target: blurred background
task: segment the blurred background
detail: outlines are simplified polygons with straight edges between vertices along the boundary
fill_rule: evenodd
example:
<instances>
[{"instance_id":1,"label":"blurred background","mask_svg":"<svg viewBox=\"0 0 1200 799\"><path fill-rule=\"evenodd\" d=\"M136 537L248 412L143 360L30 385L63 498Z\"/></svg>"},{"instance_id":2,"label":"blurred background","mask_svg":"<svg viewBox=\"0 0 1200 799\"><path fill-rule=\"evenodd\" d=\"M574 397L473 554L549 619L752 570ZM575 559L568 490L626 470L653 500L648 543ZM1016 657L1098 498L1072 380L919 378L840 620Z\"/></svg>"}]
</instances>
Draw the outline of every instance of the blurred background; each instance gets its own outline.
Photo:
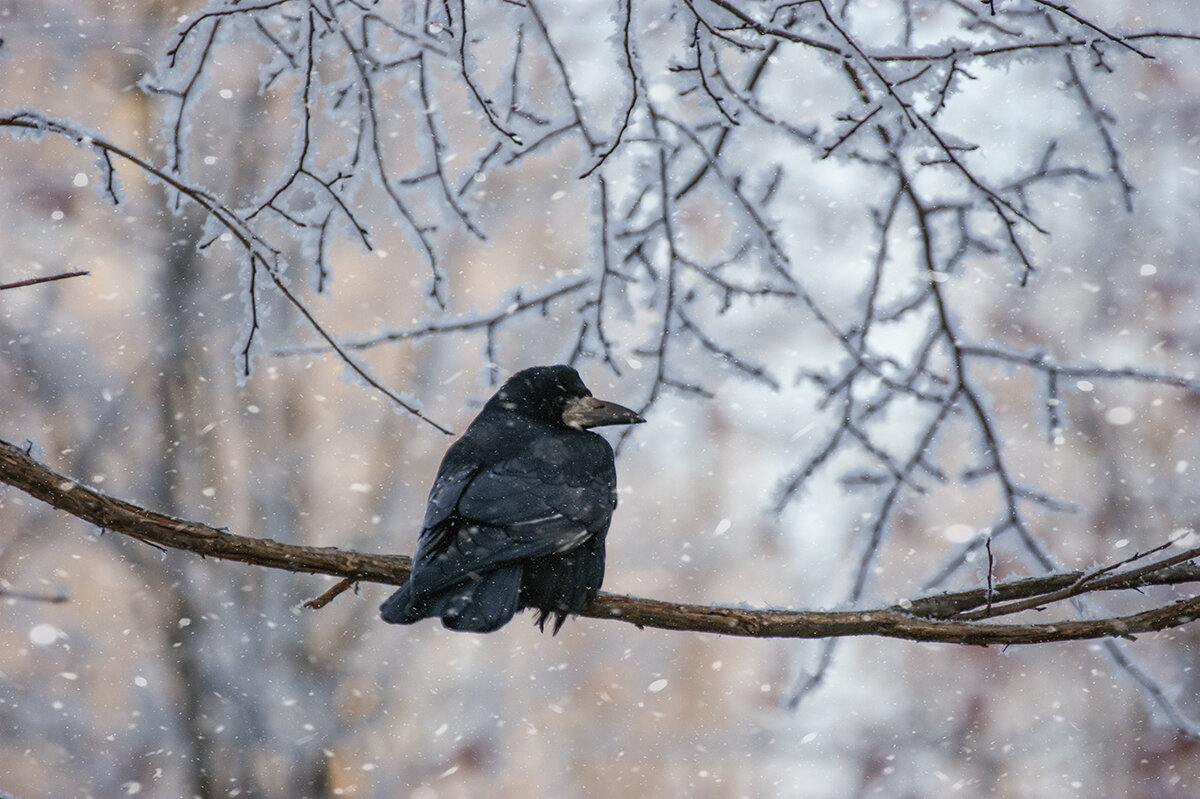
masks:
<instances>
[{"instance_id":1,"label":"blurred background","mask_svg":"<svg viewBox=\"0 0 1200 799\"><path fill-rule=\"evenodd\" d=\"M929 0L745 8L770 34L744 28L734 5L702 2L487 4L280 2L204 16L204 3L0 1L0 116L27 109L92 131L213 197L278 254L266 267L192 202L118 157L116 186L90 147L67 136L0 135L0 283L82 269L90 275L0 292L0 439L35 442L46 464L122 499L254 537L380 553L412 553L430 482L451 439L369 387L274 286L268 267L371 376L458 433L507 374L531 364L573 362L596 395L645 410L648 422L617 438L620 503L609 537L606 590L674 601L804 609L883 606L924 592L984 585L990 535L997 578L1092 567L1183 536L1195 523L1197 312L1200 78L1189 3L1089 3L1094 29L1037 1L989 7ZM334 580L204 559L104 533L7 487L0 491L0 588L0 670L0 791L16 796L506 797L1195 796L1198 789L1196 629L1186 627L1129 641L983 649L867 638L827 642L736 639L577 618L551 638L522 617L487 637L380 623L376 610L391 588L365 583L318 612L299 607ZM1186 594L1186 587L1090 601L1084 614L1121 613ZM1123 47L1104 32L1156 32Z\"/></svg>"}]
</instances>

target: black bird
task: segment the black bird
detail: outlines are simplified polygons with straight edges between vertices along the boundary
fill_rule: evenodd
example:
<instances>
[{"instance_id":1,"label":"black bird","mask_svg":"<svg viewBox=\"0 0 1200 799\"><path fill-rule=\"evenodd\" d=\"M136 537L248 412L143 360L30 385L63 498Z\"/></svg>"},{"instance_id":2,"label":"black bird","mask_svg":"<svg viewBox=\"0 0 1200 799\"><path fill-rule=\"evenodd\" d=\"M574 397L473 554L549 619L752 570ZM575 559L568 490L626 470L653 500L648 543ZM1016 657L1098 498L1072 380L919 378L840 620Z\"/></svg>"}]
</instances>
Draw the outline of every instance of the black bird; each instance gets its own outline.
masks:
<instances>
[{"instance_id":1,"label":"black bird","mask_svg":"<svg viewBox=\"0 0 1200 799\"><path fill-rule=\"evenodd\" d=\"M614 453L607 441L587 428L644 422L636 412L617 404L595 399L572 367L559 365L524 369L509 378L445 455L431 491L409 580L380 607L384 621L404 624L439 616L445 628L486 633L506 624L520 608L536 608L541 630L554 614L554 633L599 592L604 572L605 537L617 502Z\"/></svg>"}]
</instances>

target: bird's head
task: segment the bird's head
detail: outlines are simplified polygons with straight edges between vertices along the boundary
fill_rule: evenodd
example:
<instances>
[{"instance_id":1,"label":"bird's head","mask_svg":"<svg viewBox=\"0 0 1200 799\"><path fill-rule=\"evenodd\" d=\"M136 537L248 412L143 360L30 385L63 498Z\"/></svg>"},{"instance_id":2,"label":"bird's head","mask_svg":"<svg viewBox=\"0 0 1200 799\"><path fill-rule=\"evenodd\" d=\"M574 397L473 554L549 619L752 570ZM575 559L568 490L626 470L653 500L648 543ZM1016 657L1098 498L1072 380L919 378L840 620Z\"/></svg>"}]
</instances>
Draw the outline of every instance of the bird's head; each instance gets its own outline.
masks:
<instances>
[{"instance_id":1,"label":"bird's head","mask_svg":"<svg viewBox=\"0 0 1200 799\"><path fill-rule=\"evenodd\" d=\"M618 404L594 398L574 368L563 365L526 368L512 375L488 403L491 407L533 418L550 425L581 429L609 425L640 423L646 421L634 411Z\"/></svg>"}]
</instances>

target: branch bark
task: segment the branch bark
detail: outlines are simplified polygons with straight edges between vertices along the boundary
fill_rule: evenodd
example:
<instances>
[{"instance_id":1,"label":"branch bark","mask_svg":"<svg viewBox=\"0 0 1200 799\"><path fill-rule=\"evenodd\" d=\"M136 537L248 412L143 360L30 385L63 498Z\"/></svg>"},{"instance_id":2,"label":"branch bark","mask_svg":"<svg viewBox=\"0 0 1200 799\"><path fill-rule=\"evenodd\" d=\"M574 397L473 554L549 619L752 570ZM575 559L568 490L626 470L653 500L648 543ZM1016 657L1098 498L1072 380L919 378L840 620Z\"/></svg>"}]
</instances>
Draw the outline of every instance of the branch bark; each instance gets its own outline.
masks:
<instances>
[{"instance_id":1,"label":"branch bark","mask_svg":"<svg viewBox=\"0 0 1200 799\"><path fill-rule=\"evenodd\" d=\"M919 641L982 645L1032 644L1127 636L1181 626L1200 618L1200 594L1133 614L1106 618L1021 624L958 620L954 616L994 602L1047 596L1047 602L1096 590L1133 589L1149 585L1170 585L1200 581L1200 568L1184 561L1200 556L1200 547L1162 559L1159 570L1146 565L1094 581L1078 571L1000 583L993 592L978 590L921 598L893 607L861 611L822 611L762 610L680 603L603 593L580 614L589 618L622 620L640 627L754 637L814 638L871 635ZM348 580L398 585L406 580L411 567L411 558L296 545L238 535L205 524L168 516L102 493L39 463L27 450L0 439L0 481L73 516L107 530L130 536L153 546L184 550L206 556L288 571L327 574Z\"/></svg>"}]
</instances>

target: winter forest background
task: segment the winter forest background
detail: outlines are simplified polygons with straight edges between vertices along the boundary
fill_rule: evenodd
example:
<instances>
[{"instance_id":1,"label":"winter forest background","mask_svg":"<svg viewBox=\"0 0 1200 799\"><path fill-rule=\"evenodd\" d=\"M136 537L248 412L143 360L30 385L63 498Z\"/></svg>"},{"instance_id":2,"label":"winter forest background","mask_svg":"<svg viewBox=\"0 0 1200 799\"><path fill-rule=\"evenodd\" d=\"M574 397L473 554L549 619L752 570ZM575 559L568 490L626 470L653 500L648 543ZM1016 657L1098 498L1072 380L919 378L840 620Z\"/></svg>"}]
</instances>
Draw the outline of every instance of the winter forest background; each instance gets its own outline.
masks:
<instances>
[{"instance_id":1,"label":"winter forest background","mask_svg":"<svg viewBox=\"0 0 1200 799\"><path fill-rule=\"evenodd\" d=\"M909 608L918 596L999 586L1018 577L1084 572L1001 622L1040 626L1194 606L1200 345L1197 323L1200 180L1200 27L1190 2L1054 4L1043 0L856 0L756 3L735 0L83 2L0 2L0 437L61 473L143 507L255 538L368 553L412 554L429 483L445 448L505 376L529 364L573 362L596 394L642 410L649 422L616 435L621 501L609 539L607 592L743 609ZM383 625L375 613L390 587L365 580L318 610L300 607L337 580L151 546L45 505L16 483L0 492L0 796L506 797L1195 796L1200 787L1199 628L1180 612L1141 635L1027 645L978 647L867 635L803 640L661 630L596 618L573 619L553 638L521 618L488 637ZM1175 558L1140 590L1094 590L1100 580ZM999 610L1000 594L952 619L977 626Z\"/></svg>"}]
</instances>

